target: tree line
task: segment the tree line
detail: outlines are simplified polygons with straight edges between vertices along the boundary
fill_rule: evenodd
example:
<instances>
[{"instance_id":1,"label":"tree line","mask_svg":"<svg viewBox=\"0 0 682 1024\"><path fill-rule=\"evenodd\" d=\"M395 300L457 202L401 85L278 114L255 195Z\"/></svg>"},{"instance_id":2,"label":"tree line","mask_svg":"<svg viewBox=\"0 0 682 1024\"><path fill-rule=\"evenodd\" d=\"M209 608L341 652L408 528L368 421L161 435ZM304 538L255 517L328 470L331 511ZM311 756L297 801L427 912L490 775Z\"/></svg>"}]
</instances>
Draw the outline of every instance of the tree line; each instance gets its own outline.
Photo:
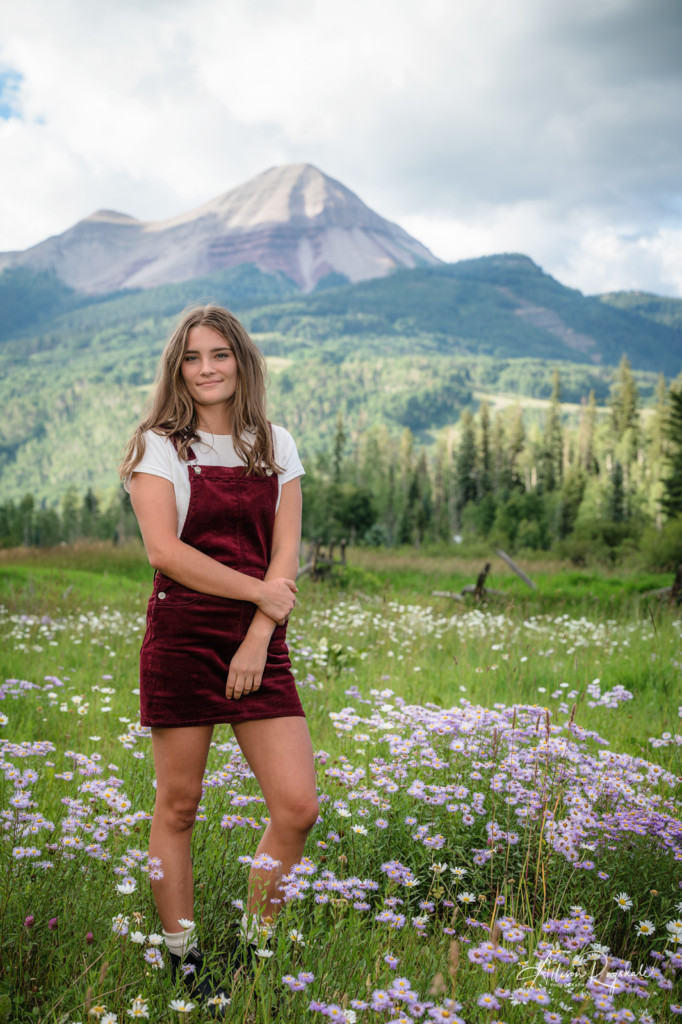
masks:
<instances>
[{"instance_id":1,"label":"tree line","mask_svg":"<svg viewBox=\"0 0 682 1024\"><path fill-rule=\"evenodd\" d=\"M475 414L466 407L455 430L443 433L430 451L417 447L409 430L398 440L380 426L350 439L339 419L333 446L310 467L304 480L304 535L326 541L344 538L369 544L403 545L481 541L510 550L551 550L580 564L595 556L613 562L645 543L658 549L651 560L666 563L682 559L682 378L669 388L661 374L652 406L643 411L639 391L629 361L623 356L605 406L598 407L593 390L575 413L562 408L561 374L555 369L550 402L530 421L524 401L495 411L484 400Z\"/></svg>"},{"instance_id":2,"label":"tree line","mask_svg":"<svg viewBox=\"0 0 682 1024\"><path fill-rule=\"evenodd\" d=\"M75 488L69 488L57 506L44 501L37 501L32 494L27 494L19 501L10 500L0 503L0 547L33 546L48 547L60 544L70 544L82 539L99 540L113 540L116 544L139 534L128 495L122 488L112 491L106 499L98 497L90 487L83 496Z\"/></svg>"},{"instance_id":3,"label":"tree line","mask_svg":"<svg viewBox=\"0 0 682 1024\"><path fill-rule=\"evenodd\" d=\"M671 568L682 559L682 377L669 387L661 374L652 407L645 409L628 359L622 358L605 405L598 407L593 390L575 412L562 405L561 373L554 371L551 398L530 418L527 398L495 411L484 400L476 413L465 407L456 428L442 431L430 449L418 445L409 428L398 438L384 425L375 425L351 437L339 416L330 449L305 462L303 535L305 539L391 546L481 542L510 551L550 550L579 564L595 557L613 562L645 544L651 552L650 563ZM85 539L123 540L139 534L128 496L121 488L102 498L89 489L81 496L71 487L57 506L35 500L32 495L0 504L0 546L48 546Z\"/></svg>"}]
</instances>

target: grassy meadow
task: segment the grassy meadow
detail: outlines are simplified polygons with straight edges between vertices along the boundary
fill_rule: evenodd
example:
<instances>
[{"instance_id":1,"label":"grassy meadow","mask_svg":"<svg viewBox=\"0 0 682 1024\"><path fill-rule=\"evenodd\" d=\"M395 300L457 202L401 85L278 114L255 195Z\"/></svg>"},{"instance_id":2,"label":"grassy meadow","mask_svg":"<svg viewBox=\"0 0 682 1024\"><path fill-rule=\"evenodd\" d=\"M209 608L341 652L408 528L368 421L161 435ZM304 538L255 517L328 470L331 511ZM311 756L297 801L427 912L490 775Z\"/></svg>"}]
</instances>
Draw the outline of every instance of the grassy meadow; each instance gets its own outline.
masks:
<instances>
[{"instance_id":1,"label":"grassy meadow","mask_svg":"<svg viewBox=\"0 0 682 1024\"><path fill-rule=\"evenodd\" d=\"M484 559L459 560L444 553L351 551L347 568L322 583L304 579L288 632L292 661L313 736L322 809L301 863L284 880L282 913L254 972L230 983L227 1019L246 1022L335 1020L371 1024L406 1024L415 1020L560 1024L606 1021L667 1021L682 1011L682 723L682 614L642 595L671 581L671 577L580 571L540 560L528 569L539 588L533 592L497 559L488 584L504 593L482 604L432 595L474 582ZM149 735L138 723L137 662L152 575L140 545L96 545L0 552L0 820L0 1022L194 1021L209 1015L172 982L148 885L146 845L154 794ZM216 728L194 840L197 923L203 950L216 969L241 916L248 872L267 810L227 726Z\"/></svg>"}]
</instances>

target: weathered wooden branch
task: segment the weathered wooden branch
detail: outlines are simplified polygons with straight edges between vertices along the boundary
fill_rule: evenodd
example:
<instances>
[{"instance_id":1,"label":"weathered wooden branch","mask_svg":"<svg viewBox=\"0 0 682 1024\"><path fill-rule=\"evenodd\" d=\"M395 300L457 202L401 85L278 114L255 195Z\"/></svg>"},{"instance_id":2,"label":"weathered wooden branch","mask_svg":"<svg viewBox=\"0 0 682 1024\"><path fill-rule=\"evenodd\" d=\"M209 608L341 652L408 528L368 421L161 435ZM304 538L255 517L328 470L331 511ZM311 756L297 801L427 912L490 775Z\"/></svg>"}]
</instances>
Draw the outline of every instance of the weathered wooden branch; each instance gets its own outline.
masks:
<instances>
[{"instance_id":1,"label":"weathered wooden branch","mask_svg":"<svg viewBox=\"0 0 682 1024\"><path fill-rule=\"evenodd\" d=\"M485 582L491 567L491 562L486 562L483 571L478 576L474 590L474 594L477 600L482 599L485 589Z\"/></svg>"},{"instance_id":2,"label":"weathered wooden branch","mask_svg":"<svg viewBox=\"0 0 682 1024\"><path fill-rule=\"evenodd\" d=\"M501 549L496 549L496 552L515 573L532 589L537 589L537 585L527 576L508 554Z\"/></svg>"}]
</instances>

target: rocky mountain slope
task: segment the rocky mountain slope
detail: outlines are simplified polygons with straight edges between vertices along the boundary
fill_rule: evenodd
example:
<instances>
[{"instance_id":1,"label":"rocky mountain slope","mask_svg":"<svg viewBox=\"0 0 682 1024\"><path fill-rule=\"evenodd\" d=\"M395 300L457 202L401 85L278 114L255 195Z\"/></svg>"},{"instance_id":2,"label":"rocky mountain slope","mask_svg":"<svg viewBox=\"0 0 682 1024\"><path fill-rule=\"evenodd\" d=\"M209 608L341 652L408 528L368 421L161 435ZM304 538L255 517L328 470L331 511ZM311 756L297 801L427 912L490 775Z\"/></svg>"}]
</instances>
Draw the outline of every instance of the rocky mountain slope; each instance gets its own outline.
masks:
<instances>
[{"instance_id":1,"label":"rocky mountain slope","mask_svg":"<svg viewBox=\"0 0 682 1024\"><path fill-rule=\"evenodd\" d=\"M114 211L100 210L69 229L22 252L0 253L0 269L17 268L54 273L64 284L80 292L99 294L127 289L148 288L185 281L244 264L254 265L263 272L283 274L305 293L331 275L341 275L351 283L384 276L398 268L440 263L427 249L399 227L372 211L349 189L311 165L301 164L272 168L194 210L168 220L147 223Z\"/></svg>"}]
</instances>

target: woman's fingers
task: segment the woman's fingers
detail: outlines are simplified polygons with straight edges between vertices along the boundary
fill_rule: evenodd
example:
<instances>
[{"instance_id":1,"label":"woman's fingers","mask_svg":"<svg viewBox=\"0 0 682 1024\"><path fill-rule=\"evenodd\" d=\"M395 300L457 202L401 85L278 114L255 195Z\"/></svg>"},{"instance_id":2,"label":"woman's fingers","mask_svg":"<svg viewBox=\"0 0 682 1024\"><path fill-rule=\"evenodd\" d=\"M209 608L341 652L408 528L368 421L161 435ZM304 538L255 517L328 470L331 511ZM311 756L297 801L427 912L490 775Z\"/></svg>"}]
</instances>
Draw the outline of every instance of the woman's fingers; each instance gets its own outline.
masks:
<instances>
[{"instance_id":1,"label":"woman's fingers","mask_svg":"<svg viewBox=\"0 0 682 1024\"><path fill-rule=\"evenodd\" d=\"M240 646L233 657L229 668L225 691L226 698L235 700L254 692L260 687L267 653L267 648L246 640Z\"/></svg>"},{"instance_id":2,"label":"woman's fingers","mask_svg":"<svg viewBox=\"0 0 682 1024\"><path fill-rule=\"evenodd\" d=\"M260 687L262 677L259 677L255 676L237 676L233 682L229 675L226 687L226 698L237 700L241 697L254 692Z\"/></svg>"},{"instance_id":3,"label":"woman's fingers","mask_svg":"<svg viewBox=\"0 0 682 1024\"><path fill-rule=\"evenodd\" d=\"M295 604L296 585L294 581L285 578L263 581L261 589L261 598L259 602L259 606L263 613L281 625L290 614Z\"/></svg>"}]
</instances>

